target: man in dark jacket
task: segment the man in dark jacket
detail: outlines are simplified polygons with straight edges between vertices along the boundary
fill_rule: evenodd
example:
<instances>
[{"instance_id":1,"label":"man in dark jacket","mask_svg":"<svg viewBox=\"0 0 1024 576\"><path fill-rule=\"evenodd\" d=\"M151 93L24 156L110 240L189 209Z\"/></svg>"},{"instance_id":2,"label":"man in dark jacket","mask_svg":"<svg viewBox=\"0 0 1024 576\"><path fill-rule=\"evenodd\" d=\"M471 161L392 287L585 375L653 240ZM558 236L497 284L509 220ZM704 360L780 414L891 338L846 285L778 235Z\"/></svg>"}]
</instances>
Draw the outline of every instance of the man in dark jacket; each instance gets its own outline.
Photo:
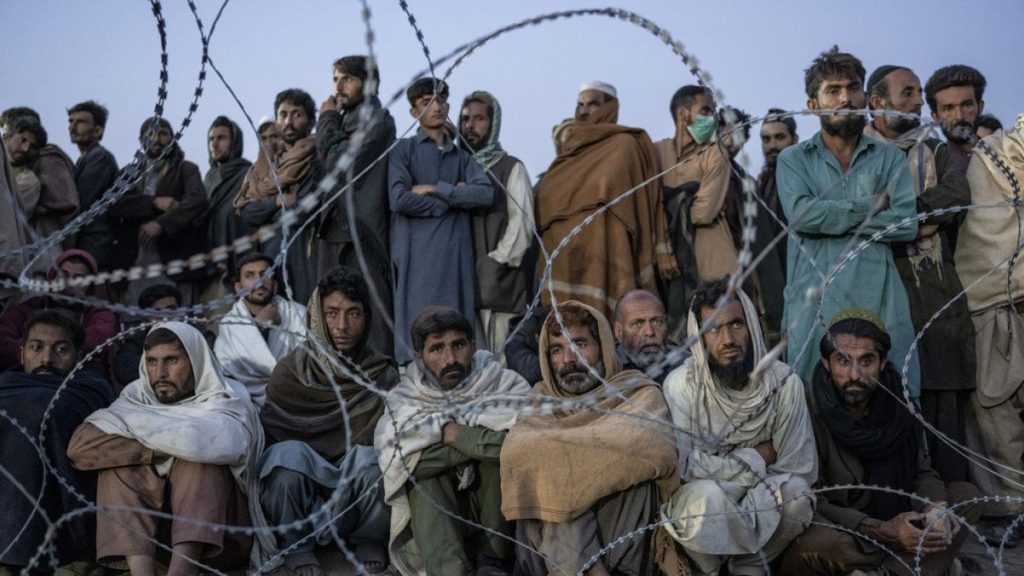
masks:
<instances>
[{"instance_id":1,"label":"man in dark jacket","mask_svg":"<svg viewBox=\"0 0 1024 576\"><path fill-rule=\"evenodd\" d=\"M183 152L174 140L171 126L164 118L152 117L144 121L140 129L140 143L146 148L146 157L139 167L141 171L137 184L111 207L110 213L137 236L137 242L125 249L116 267L145 266L167 263L177 259L186 260L205 249L206 234L201 216L209 205L198 167L193 163L185 160ZM185 266L182 271L171 274L169 278L176 283L182 293L184 306L192 305L198 300L204 269L193 270ZM167 281L161 277L133 281L125 298L126 302L135 302L139 293L149 285Z\"/></svg>"},{"instance_id":2,"label":"man in dark jacket","mask_svg":"<svg viewBox=\"0 0 1024 576\"><path fill-rule=\"evenodd\" d=\"M318 234L319 250L317 276L321 277L339 264L361 270L376 298L372 299L377 317L382 319L392 316L392 279L389 256L389 234L390 212L387 193L388 167L386 153L396 134L394 120L378 99L379 72L375 62L368 61L365 56L346 56L335 61L333 76L335 91L322 103L316 129L316 153L325 172L331 172L342 156L352 152L352 138L361 128L366 130L348 170L338 175L338 184L330 191L331 205L321 218ZM393 335L387 323L381 319L370 329L369 342L378 351L389 355L393 349ZM369 108L369 126L361 122L359 108L364 105ZM372 84L371 97L365 98L368 84Z\"/></svg>"},{"instance_id":3,"label":"man in dark jacket","mask_svg":"<svg viewBox=\"0 0 1024 576\"><path fill-rule=\"evenodd\" d=\"M212 123L208 132L208 146L210 167L203 180L209 202L207 213L207 241L209 250L231 243L238 238L250 234L253 230L235 209L233 203L240 189L251 162L242 157L243 149L243 133L237 124L225 116L218 116ZM234 270L238 254L229 253L227 259L213 265L202 299L204 303L223 296L226 292L225 277L230 270Z\"/></svg>"},{"instance_id":4,"label":"man in dark jacket","mask_svg":"<svg viewBox=\"0 0 1024 576\"><path fill-rule=\"evenodd\" d=\"M118 173L118 165L112 153L100 144L104 134L108 113L106 108L91 100L76 104L68 109L69 134L71 142L78 147L80 155L74 166L74 175L80 210L85 212L98 202L115 181ZM80 229L77 236L76 246L89 252L94 256L101 270L110 270L117 253L124 250L129 237L119 233L106 213L100 213Z\"/></svg>"}]
</instances>

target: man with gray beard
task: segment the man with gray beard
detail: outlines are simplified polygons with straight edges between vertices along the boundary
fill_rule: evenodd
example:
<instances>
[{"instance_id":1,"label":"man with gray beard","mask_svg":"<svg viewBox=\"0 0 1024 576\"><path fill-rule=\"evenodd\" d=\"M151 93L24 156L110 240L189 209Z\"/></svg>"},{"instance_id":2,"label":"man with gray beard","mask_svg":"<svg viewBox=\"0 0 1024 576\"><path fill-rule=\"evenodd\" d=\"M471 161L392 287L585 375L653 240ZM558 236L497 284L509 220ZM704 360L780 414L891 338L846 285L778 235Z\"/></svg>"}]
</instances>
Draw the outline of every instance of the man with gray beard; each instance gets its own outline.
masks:
<instances>
[{"instance_id":1,"label":"man with gray beard","mask_svg":"<svg viewBox=\"0 0 1024 576\"><path fill-rule=\"evenodd\" d=\"M614 324L613 328L616 342L616 353L624 369L633 369L642 371L659 384L664 381L665 376L686 359L689 353L667 345L667 328L668 320L664 304L657 296L645 290L638 289L627 293L616 304Z\"/></svg>"},{"instance_id":2,"label":"man with gray beard","mask_svg":"<svg viewBox=\"0 0 1024 576\"><path fill-rule=\"evenodd\" d=\"M914 332L919 332L928 325L918 341L921 375L921 407L925 420L958 445L966 444L966 414L971 392L975 387L975 363L973 329L966 299L958 297L963 288L954 267L952 237L959 225L961 213L950 212L931 216L920 222L917 235L911 242L892 244L895 263L908 296ZM918 129L923 103L921 84L916 74L907 67L888 65L877 68L868 81L869 109L888 113L874 114L871 124L864 129L864 135L895 145L907 155L917 200L918 213L969 205L971 201L970 187L965 175L954 166L949 145L935 138L926 138ZM929 431L927 445L939 475L947 482L968 480L968 461L955 449ZM933 319L934 314L944 308L942 314Z\"/></svg>"}]
</instances>

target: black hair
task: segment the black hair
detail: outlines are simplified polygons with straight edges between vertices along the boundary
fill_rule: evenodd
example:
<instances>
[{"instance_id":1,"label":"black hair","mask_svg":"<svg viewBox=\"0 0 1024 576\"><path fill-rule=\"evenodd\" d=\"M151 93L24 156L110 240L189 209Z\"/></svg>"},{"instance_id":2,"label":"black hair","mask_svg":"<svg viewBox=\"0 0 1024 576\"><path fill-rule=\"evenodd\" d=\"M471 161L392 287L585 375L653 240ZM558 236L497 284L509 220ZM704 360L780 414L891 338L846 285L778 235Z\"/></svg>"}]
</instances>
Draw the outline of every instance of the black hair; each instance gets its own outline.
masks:
<instances>
[{"instance_id":1,"label":"black hair","mask_svg":"<svg viewBox=\"0 0 1024 576\"><path fill-rule=\"evenodd\" d=\"M147 335L144 341L143 347L145 351L157 346L170 344L175 345L184 349L184 345L176 334L168 328L159 327L150 331Z\"/></svg>"},{"instance_id":2,"label":"black hair","mask_svg":"<svg viewBox=\"0 0 1024 576\"><path fill-rule=\"evenodd\" d=\"M422 353L426 339L429 335L440 334L450 330L462 332L470 341L474 341L474 332L470 321L458 311L451 308L440 306L428 306L421 311L414 321L411 327L411 336L413 347L416 352Z\"/></svg>"},{"instance_id":3,"label":"black hair","mask_svg":"<svg viewBox=\"0 0 1024 576\"><path fill-rule=\"evenodd\" d=\"M24 346L27 342L31 328L38 324L53 326L66 330L75 349L77 355L83 351L85 334L82 324L65 311L58 309L41 309L31 314L22 326L21 346Z\"/></svg>"},{"instance_id":4,"label":"black hair","mask_svg":"<svg viewBox=\"0 0 1024 576\"><path fill-rule=\"evenodd\" d=\"M432 96L436 94L439 98L447 99L449 95L449 89L447 84L442 80L429 77L425 77L415 81L407 88L406 93L407 99L411 106L415 107L416 101L425 96Z\"/></svg>"},{"instance_id":5,"label":"black hair","mask_svg":"<svg viewBox=\"0 0 1024 576\"><path fill-rule=\"evenodd\" d=\"M835 323L823 336L819 344L819 350L822 358L827 360L836 349L835 340L841 335L848 335L860 338L869 338L874 341L875 349L883 360L886 359L891 348L891 337L872 322L859 318L848 318Z\"/></svg>"},{"instance_id":6,"label":"black hair","mask_svg":"<svg viewBox=\"0 0 1024 576\"><path fill-rule=\"evenodd\" d=\"M719 300L728 292L728 277L724 277L719 279L705 281L699 284L694 293L691 303L690 309L694 314L699 324L704 320L701 316L701 311L704 307L715 309L718 305Z\"/></svg>"},{"instance_id":7,"label":"black hair","mask_svg":"<svg viewBox=\"0 0 1024 576\"><path fill-rule=\"evenodd\" d=\"M316 108L315 103L311 95L302 89L295 88L291 88L280 92L276 95L274 103L274 114L276 118L281 103L288 102L302 108L312 123L316 119L315 112Z\"/></svg>"},{"instance_id":8,"label":"black hair","mask_svg":"<svg viewBox=\"0 0 1024 576\"><path fill-rule=\"evenodd\" d=\"M952 65L941 68L934 72L925 85L925 97L931 111L938 111L935 97L938 92L950 87L969 86L973 88L976 102L981 102L987 82L984 76L975 68L964 65Z\"/></svg>"},{"instance_id":9,"label":"black hair","mask_svg":"<svg viewBox=\"0 0 1024 576\"><path fill-rule=\"evenodd\" d=\"M41 122L41 117L34 109L27 107L11 107L0 113L0 128L7 130L15 119L25 116L33 118L38 122Z\"/></svg>"},{"instance_id":10,"label":"black hair","mask_svg":"<svg viewBox=\"0 0 1024 576\"><path fill-rule=\"evenodd\" d=\"M249 263L261 261L266 262L271 268L274 264L274 259L268 255L261 252L252 251L248 252L236 261L232 276L234 282L240 282L241 268ZM275 280L276 278L276 269L275 271Z\"/></svg>"},{"instance_id":11,"label":"black hair","mask_svg":"<svg viewBox=\"0 0 1024 576\"><path fill-rule=\"evenodd\" d=\"M983 127L987 128L993 132L1000 130L1003 130L1004 126L998 118L991 114L981 114L977 120L977 127Z\"/></svg>"},{"instance_id":12,"label":"black hair","mask_svg":"<svg viewBox=\"0 0 1024 576\"><path fill-rule=\"evenodd\" d=\"M865 68L859 59L848 53L840 52L838 46L834 45L831 50L821 53L805 71L805 90L808 98L813 99L817 98L817 93L822 83L828 78L837 78L854 79L863 84L865 77Z\"/></svg>"},{"instance_id":13,"label":"black hair","mask_svg":"<svg viewBox=\"0 0 1024 576\"><path fill-rule=\"evenodd\" d=\"M586 327L595 342L601 343L600 331L598 321L590 311L576 303L568 302L558 305L558 315L557 317L553 310L546 318L544 326L547 330L549 336L561 336L563 332L563 326L567 328L575 326ZM561 325L558 317L561 317Z\"/></svg>"},{"instance_id":14,"label":"black hair","mask_svg":"<svg viewBox=\"0 0 1024 576\"><path fill-rule=\"evenodd\" d=\"M675 121L678 109L682 107L688 107L692 105L697 97L702 94L706 96L714 105L713 97L709 90L701 86L695 85L689 85L679 88L673 95L670 102L670 111L673 121Z\"/></svg>"},{"instance_id":15,"label":"black hair","mask_svg":"<svg viewBox=\"0 0 1024 576\"><path fill-rule=\"evenodd\" d=\"M92 100L81 102L70 107L67 111L69 115L73 113L84 112L90 114L94 123L96 126L105 127L109 114L107 108Z\"/></svg>"},{"instance_id":16,"label":"black hair","mask_svg":"<svg viewBox=\"0 0 1024 576\"><path fill-rule=\"evenodd\" d=\"M38 120L30 116L21 116L13 119L11 123L9 132L10 134L29 133L33 135L35 139L37 149L41 148L47 144L48 138L46 131Z\"/></svg>"},{"instance_id":17,"label":"black hair","mask_svg":"<svg viewBox=\"0 0 1024 576\"><path fill-rule=\"evenodd\" d=\"M143 121L140 127L139 136L140 140L146 137L147 133L152 129L156 130L165 129L173 135L173 129L169 121L162 117L152 116ZM154 125L158 126L154 129Z\"/></svg>"},{"instance_id":18,"label":"black hair","mask_svg":"<svg viewBox=\"0 0 1024 576\"><path fill-rule=\"evenodd\" d=\"M182 301L182 295L180 291L176 286L169 284L157 284L144 289L138 298L138 307L145 309L151 308L159 300L168 297L174 297L178 307Z\"/></svg>"},{"instance_id":19,"label":"black hair","mask_svg":"<svg viewBox=\"0 0 1024 576\"><path fill-rule=\"evenodd\" d=\"M796 138L797 132L796 120L791 116L786 116L786 111L779 108L770 108L768 111L763 123L777 122L782 123L786 126L791 136Z\"/></svg>"},{"instance_id":20,"label":"black hair","mask_svg":"<svg viewBox=\"0 0 1024 576\"><path fill-rule=\"evenodd\" d=\"M335 60L332 68L357 77L359 77L364 83L368 79L372 79L378 88L380 83L379 74L379 68L374 60L372 67L367 57L363 55L349 55ZM376 94L377 90L373 92Z\"/></svg>"},{"instance_id":21,"label":"black hair","mask_svg":"<svg viewBox=\"0 0 1024 576\"><path fill-rule=\"evenodd\" d=\"M730 110L735 114L736 118L733 124L733 131L737 128L741 129L744 135L744 140L749 140L751 128L750 123L750 115L741 109L729 106L723 107L723 112ZM726 115L722 114L723 121Z\"/></svg>"}]
</instances>

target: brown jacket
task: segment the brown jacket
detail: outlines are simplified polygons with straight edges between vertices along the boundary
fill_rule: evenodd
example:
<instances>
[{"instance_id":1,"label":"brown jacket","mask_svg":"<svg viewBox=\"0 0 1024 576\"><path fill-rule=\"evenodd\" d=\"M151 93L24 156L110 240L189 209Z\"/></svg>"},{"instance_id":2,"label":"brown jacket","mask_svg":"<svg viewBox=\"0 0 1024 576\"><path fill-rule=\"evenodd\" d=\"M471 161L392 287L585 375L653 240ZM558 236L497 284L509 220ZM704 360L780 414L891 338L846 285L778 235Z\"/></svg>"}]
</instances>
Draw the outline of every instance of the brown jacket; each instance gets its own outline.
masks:
<instances>
[{"instance_id":1,"label":"brown jacket","mask_svg":"<svg viewBox=\"0 0 1024 576\"><path fill-rule=\"evenodd\" d=\"M156 453L136 440L104 432L92 424L85 422L76 428L68 446L67 454L76 470L101 470L126 466L149 465L153 463Z\"/></svg>"}]
</instances>

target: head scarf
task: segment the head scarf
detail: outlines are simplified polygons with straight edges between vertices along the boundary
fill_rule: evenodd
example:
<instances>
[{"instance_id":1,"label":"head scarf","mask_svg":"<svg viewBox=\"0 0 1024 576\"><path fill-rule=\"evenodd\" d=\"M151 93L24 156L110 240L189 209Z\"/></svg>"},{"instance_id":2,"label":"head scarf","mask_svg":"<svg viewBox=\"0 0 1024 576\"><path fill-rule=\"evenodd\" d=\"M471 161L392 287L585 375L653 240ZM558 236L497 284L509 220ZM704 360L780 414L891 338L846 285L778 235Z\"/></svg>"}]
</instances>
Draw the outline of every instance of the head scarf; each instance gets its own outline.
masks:
<instances>
[{"instance_id":1,"label":"head scarf","mask_svg":"<svg viewBox=\"0 0 1024 576\"><path fill-rule=\"evenodd\" d=\"M614 337L610 323L598 310L575 300L568 300L559 305L573 304L582 308L596 319L598 327L598 338L601 351L601 361L604 367L604 379L610 379L622 371L621 361L616 353ZM545 395L563 398L573 398L574 396L563 391L556 381L556 377L548 355L551 337L548 328L548 320L545 319L538 341L538 350L542 379L536 391ZM547 318L555 317L556 312L553 308Z\"/></svg>"},{"instance_id":2,"label":"head scarf","mask_svg":"<svg viewBox=\"0 0 1024 576\"><path fill-rule=\"evenodd\" d=\"M466 108L471 101L480 101L487 105L491 111L490 128L487 140L479 149L473 150L467 145L459 133L460 145L471 152L475 160L486 170L505 155L499 141L502 113L498 100L486 91L474 91L464 99L460 110Z\"/></svg>"},{"instance_id":3,"label":"head scarf","mask_svg":"<svg viewBox=\"0 0 1024 576\"><path fill-rule=\"evenodd\" d=\"M244 479L250 462L254 463L262 449L263 437L255 407L243 385L224 377L203 335L194 327L181 322L165 322L155 326L150 330L167 329L176 335L190 360L195 384L195 394L171 404L162 404L154 393L146 368L146 353L141 356L139 367L140 377L125 388L119 397L109 408L95 412L85 420L107 433L134 439L156 452L192 462L230 466L241 486L245 487Z\"/></svg>"}]
</instances>

